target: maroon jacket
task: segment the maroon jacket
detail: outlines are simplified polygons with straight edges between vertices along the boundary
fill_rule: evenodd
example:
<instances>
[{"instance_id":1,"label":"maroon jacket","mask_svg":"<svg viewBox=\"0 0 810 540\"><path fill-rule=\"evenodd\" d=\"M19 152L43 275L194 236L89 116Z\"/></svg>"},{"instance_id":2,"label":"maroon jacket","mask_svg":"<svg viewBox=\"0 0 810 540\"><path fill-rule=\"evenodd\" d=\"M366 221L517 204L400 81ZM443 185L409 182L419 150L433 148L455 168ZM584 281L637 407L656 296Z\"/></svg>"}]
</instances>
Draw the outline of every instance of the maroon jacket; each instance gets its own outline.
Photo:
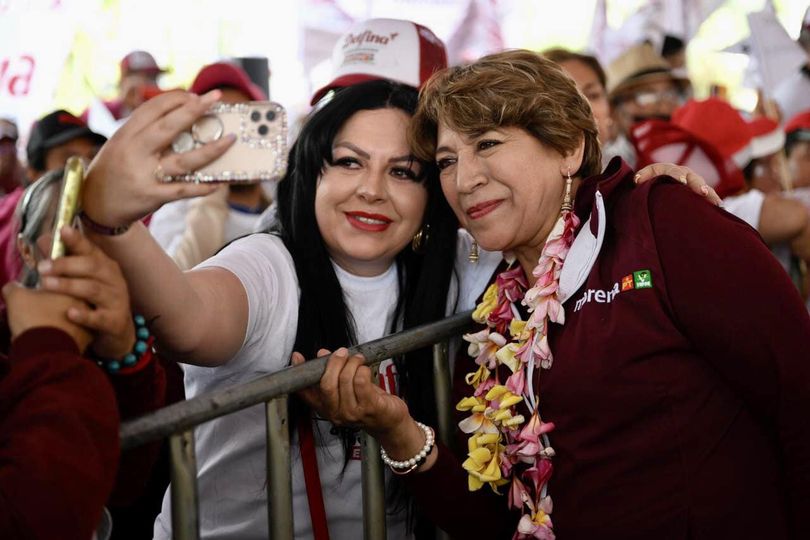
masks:
<instances>
[{"instance_id":1,"label":"maroon jacket","mask_svg":"<svg viewBox=\"0 0 810 540\"><path fill-rule=\"evenodd\" d=\"M77 347L68 335L54 328L38 328L23 333L13 343L9 357L0 359L0 538L29 539L67 539L88 540L98 525L104 504L113 486L118 460L118 434L119 418L113 391L103 372L90 361L79 356Z\"/></svg>"},{"instance_id":2,"label":"maroon jacket","mask_svg":"<svg viewBox=\"0 0 810 540\"><path fill-rule=\"evenodd\" d=\"M560 539L641 539L810 538L810 355L810 318L788 277L753 229L673 182L660 179L634 188L631 169L615 159L603 175L583 181L576 196L576 213L586 222L576 240L603 237L592 251L599 254L592 266L570 253L563 274L576 275L580 269L584 283L575 285L565 302L566 325L551 325L550 344L556 358L552 368L541 373L539 385L542 418L557 425L549 437L557 453L549 489L554 502L553 523ZM455 536L507 538L514 532L518 516L506 511L506 499L485 492L469 493L460 461L442 447L437 465L425 473L406 477L410 488L432 519ZM456 364L456 379L474 369L472 359L465 358ZM597 211L602 198L606 215Z\"/></svg>"}]
</instances>

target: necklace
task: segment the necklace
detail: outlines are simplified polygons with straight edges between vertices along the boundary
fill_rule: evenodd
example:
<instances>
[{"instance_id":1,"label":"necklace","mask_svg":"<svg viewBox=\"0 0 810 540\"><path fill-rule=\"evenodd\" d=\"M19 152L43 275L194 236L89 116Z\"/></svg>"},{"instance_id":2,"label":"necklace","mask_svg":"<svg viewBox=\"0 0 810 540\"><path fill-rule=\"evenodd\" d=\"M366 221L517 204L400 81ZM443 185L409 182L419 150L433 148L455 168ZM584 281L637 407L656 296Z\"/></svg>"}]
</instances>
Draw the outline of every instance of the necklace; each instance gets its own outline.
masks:
<instances>
[{"instance_id":1,"label":"necklace","mask_svg":"<svg viewBox=\"0 0 810 540\"><path fill-rule=\"evenodd\" d=\"M569 209L564 208L545 244L538 262L532 273L537 280L531 289L521 267L513 262L488 288L473 314L473 319L487 327L477 333L464 335L464 339L469 342L468 352L478 366L477 371L468 374L465 380L474 390L472 396L462 399L455 408L472 413L458 425L468 435L468 457L462 465L468 473L468 487L472 492L487 484L497 493L499 487L509 484L508 505L522 513L514 539L553 539L552 504L547 487L552 471L551 458L555 455L547 434L554 429L554 423L542 421L539 408L539 397L534 388L535 369L551 369L553 356L548 344L548 328L551 323L563 324L565 320L564 310L558 298L560 272L572 243L580 219ZM524 402L531 413L528 420L516 408ZM517 306L517 301L527 307L528 317L523 321ZM511 374L501 382L498 366L506 366Z\"/></svg>"}]
</instances>

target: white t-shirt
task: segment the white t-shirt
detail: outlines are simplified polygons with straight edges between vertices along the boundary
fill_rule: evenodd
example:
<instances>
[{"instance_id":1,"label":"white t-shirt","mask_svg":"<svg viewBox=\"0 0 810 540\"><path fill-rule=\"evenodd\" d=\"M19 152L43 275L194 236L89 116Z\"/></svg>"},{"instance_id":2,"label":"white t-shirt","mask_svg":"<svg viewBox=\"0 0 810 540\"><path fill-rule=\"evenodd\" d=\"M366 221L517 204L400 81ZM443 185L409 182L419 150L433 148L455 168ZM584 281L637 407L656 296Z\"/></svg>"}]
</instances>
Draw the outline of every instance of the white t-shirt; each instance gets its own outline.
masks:
<instances>
[{"instance_id":1,"label":"white t-shirt","mask_svg":"<svg viewBox=\"0 0 810 540\"><path fill-rule=\"evenodd\" d=\"M746 222L753 228L758 230L761 212L765 197L764 193L756 189L752 189L742 194L726 197L723 201L723 205L725 210Z\"/></svg>"},{"instance_id":2,"label":"white t-shirt","mask_svg":"<svg viewBox=\"0 0 810 540\"><path fill-rule=\"evenodd\" d=\"M280 239L272 235L259 234L238 240L198 267L224 267L239 278L249 298L249 314L246 335L241 350L225 365L213 368L184 366L186 393L189 398L202 393L233 386L288 366L294 343L297 326L299 291L292 259ZM195 430L201 538L266 539L268 534L266 487L265 417L263 406L259 405L203 424ZM316 440L318 462L331 538L362 538L362 496L360 460L350 459L342 478L343 454L340 437L323 428ZM348 308L355 319L359 343L387 335L392 324L398 291L396 266L392 266L385 274L369 278L354 276L337 267L336 272L344 292ZM295 436L291 449L295 538L312 538L311 524L299 450ZM171 501L168 489L155 525L155 538L171 538ZM406 538L405 511L387 517L388 538ZM394 366L388 361L380 366L381 380Z\"/></svg>"}]
</instances>

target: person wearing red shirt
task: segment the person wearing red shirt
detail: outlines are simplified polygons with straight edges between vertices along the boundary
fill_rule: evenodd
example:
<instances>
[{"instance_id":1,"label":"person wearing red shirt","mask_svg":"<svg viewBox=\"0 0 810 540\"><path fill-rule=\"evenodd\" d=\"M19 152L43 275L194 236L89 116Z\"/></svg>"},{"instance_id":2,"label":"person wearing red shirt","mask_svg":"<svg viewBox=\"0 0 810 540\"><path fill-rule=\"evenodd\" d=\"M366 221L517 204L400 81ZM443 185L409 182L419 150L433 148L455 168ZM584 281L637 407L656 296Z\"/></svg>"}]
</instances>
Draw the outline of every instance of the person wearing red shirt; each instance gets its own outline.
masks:
<instances>
[{"instance_id":1,"label":"person wearing red shirt","mask_svg":"<svg viewBox=\"0 0 810 540\"><path fill-rule=\"evenodd\" d=\"M64 295L23 288L16 284L7 284L3 291L7 304L12 343L8 357L0 356L0 537L20 539L49 539L54 538L84 540L91 538L101 518L103 506L112 490L117 468L119 450L118 439L119 418L114 392L104 373L92 362L81 356L92 337L86 330L66 319L65 312L80 303L75 299Z\"/></svg>"}]
</instances>

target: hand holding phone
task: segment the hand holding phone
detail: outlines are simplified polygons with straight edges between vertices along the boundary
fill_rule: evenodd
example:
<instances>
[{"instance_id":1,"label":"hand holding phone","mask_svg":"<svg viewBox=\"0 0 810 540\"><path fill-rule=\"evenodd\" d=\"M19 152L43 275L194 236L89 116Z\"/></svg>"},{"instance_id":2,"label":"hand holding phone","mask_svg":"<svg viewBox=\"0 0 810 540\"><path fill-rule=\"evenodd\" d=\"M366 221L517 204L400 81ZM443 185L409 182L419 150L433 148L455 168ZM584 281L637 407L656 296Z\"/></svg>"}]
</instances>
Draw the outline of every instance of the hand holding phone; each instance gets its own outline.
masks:
<instances>
[{"instance_id":1,"label":"hand holding phone","mask_svg":"<svg viewBox=\"0 0 810 540\"><path fill-rule=\"evenodd\" d=\"M181 132L172 142L172 152L184 153L231 134L236 134L236 141L225 153L201 169L180 175L162 177L164 181L250 183L262 181L278 181L284 176L287 166L287 123L286 112L282 106L273 102L248 102L235 104L216 103L208 113L198 119L188 131Z\"/></svg>"},{"instance_id":2,"label":"hand holding phone","mask_svg":"<svg viewBox=\"0 0 810 540\"><path fill-rule=\"evenodd\" d=\"M82 183L84 179L84 166L80 157L69 157L65 167L59 196L57 209L54 220L53 238L50 253L50 259L56 259L65 255L65 248L61 233L61 229L65 226L72 226L78 211Z\"/></svg>"}]
</instances>

